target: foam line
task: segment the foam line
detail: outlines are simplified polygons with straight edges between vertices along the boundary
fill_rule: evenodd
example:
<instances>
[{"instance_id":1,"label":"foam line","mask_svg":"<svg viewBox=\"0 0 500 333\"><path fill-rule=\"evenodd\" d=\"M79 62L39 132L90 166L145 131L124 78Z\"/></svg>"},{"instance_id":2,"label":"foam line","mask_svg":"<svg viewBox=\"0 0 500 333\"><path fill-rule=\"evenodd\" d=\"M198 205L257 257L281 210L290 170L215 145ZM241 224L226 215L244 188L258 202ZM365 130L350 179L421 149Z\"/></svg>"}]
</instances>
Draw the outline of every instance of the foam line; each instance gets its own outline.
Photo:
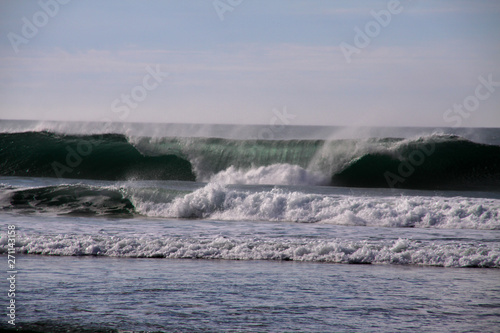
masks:
<instances>
[{"instance_id":1,"label":"foam line","mask_svg":"<svg viewBox=\"0 0 500 333\"><path fill-rule=\"evenodd\" d=\"M354 241L338 239L330 240L230 238L221 236L216 236L203 239L164 237L155 238L76 235L31 235L18 237L16 246L19 253L70 256L95 255L117 257L160 258L186 258L240 260L286 260L337 263L366 264L390 264L456 267L500 267L500 251L491 244L464 244L457 242L447 242L435 243L401 239L393 241ZM5 234L0 240L0 253L6 253L7 240Z\"/></svg>"}]
</instances>

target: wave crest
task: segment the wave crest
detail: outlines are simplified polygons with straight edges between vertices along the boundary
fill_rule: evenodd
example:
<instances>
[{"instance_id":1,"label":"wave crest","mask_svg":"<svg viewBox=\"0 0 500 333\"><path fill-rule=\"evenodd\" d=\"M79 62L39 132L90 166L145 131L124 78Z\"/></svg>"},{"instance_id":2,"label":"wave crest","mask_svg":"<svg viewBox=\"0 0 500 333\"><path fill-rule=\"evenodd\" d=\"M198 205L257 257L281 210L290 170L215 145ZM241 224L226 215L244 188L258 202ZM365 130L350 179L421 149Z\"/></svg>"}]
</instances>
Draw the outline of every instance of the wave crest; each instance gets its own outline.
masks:
<instances>
[{"instance_id":1,"label":"wave crest","mask_svg":"<svg viewBox=\"0 0 500 333\"><path fill-rule=\"evenodd\" d=\"M270 190L254 192L237 190L218 183L209 183L204 187L186 195L180 196L169 202L156 203L149 201L144 202L136 197L134 204L138 212L145 215L155 217L186 218L201 218L215 220L239 221L243 220L284 221L308 223L314 222L329 223L340 225L347 225L397 227L485 229L500 229L500 201L495 199L454 198L413 196L409 197L360 197L341 195L308 194L276 188Z\"/></svg>"},{"instance_id":2,"label":"wave crest","mask_svg":"<svg viewBox=\"0 0 500 333\"><path fill-rule=\"evenodd\" d=\"M264 186L238 187L217 183L211 183L194 190L188 183L176 184L171 182L151 187L147 184L140 185L135 182L114 186L103 186L78 184L70 185L59 185L24 189L4 188L0 200L0 209L5 211L14 210L21 210L27 213L36 213L109 216L131 216L138 214L151 217L174 218L193 218L230 221L266 221L312 223L324 223L340 225L407 228L485 229L490 230L500 229L500 200L492 198L481 198L426 196L385 196L333 194L326 187L317 193L305 193L291 189Z\"/></svg>"},{"instance_id":3,"label":"wave crest","mask_svg":"<svg viewBox=\"0 0 500 333\"><path fill-rule=\"evenodd\" d=\"M500 186L500 146L495 146L475 143L456 136L435 134L411 139L399 139L389 138L327 141L319 140L238 140L214 138L130 137L120 134L88 135L61 135L45 132L25 132L21 133L0 133L0 176L32 176L114 180L135 179L210 181L239 184L311 185L328 185L354 187L393 187L419 189L477 189L498 190Z\"/></svg>"}]
</instances>

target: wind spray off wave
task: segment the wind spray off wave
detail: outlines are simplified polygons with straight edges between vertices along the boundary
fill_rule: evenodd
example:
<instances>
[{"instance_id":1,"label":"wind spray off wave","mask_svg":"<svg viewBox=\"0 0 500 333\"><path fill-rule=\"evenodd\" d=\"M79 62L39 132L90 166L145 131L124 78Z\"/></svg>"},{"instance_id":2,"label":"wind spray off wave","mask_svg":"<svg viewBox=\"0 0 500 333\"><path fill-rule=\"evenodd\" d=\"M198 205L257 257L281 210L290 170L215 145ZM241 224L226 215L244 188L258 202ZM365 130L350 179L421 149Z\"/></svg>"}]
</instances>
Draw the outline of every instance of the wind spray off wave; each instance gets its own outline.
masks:
<instances>
[{"instance_id":1,"label":"wind spray off wave","mask_svg":"<svg viewBox=\"0 0 500 333\"><path fill-rule=\"evenodd\" d=\"M500 146L476 143L457 136L436 134L410 139L385 138L330 140L241 140L217 138L127 136L122 134L76 135L57 134L49 132L0 133L0 176L24 176L116 180L138 179L157 180L219 181L236 184L317 185L327 185L353 187L393 187L427 189L500 188Z\"/></svg>"}]
</instances>

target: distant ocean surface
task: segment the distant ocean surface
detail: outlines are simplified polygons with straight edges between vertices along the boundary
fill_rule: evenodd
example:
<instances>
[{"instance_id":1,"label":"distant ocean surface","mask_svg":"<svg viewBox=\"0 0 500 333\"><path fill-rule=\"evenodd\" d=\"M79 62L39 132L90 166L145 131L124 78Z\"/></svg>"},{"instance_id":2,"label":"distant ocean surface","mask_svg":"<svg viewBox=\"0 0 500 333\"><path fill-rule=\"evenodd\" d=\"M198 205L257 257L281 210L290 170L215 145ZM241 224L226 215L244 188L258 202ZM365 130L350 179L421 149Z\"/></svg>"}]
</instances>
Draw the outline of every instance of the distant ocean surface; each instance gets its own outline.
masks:
<instances>
[{"instance_id":1,"label":"distant ocean surface","mask_svg":"<svg viewBox=\"0 0 500 333\"><path fill-rule=\"evenodd\" d=\"M359 331L416 332L498 332L500 318L500 128L346 128L342 127L68 123L2 120L0 124L0 252L7 268L9 243L8 226L16 226L16 326L9 324L7 315L0 322L0 330L51 332L347 332ZM5 296L9 288L6 269L0 287Z\"/></svg>"}]
</instances>

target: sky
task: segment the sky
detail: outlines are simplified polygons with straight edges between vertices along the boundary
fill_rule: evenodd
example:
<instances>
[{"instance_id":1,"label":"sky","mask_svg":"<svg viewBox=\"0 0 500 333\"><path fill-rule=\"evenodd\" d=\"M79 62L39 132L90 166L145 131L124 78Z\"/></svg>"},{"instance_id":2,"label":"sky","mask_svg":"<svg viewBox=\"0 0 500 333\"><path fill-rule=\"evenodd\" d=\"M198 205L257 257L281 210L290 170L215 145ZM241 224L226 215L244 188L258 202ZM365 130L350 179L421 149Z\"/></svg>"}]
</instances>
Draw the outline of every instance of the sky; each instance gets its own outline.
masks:
<instances>
[{"instance_id":1,"label":"sky","mask_svg":"<svg viewBox=\"0 0 500 333\"><path fill-rule=\"evenodd\" d=\"M289 125L479 127L500 127L500 0L444 0L440 1L408 0L369 1L281 0L172 0L168 1L98 0L64 0L14 1L0 0L0 119L18 119L80 121L110 121L211 124L270 124L280 122Z\"/></svg>"}]
</instances>

